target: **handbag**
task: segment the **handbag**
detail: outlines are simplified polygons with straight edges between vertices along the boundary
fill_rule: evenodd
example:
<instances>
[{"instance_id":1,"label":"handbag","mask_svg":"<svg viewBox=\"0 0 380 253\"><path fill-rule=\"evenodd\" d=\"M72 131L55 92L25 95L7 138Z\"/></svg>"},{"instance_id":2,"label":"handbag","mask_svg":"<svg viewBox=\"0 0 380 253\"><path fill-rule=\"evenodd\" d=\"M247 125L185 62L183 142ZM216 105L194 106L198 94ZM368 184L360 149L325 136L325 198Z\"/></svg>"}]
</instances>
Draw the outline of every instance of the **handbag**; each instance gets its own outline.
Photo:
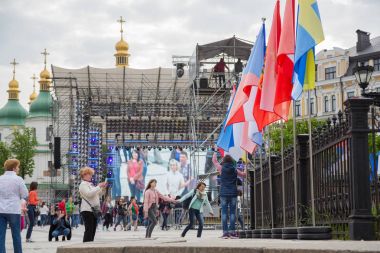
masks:
<instances>
[{"instance_id":1,"label":"handbag","mask_svg":"<svg viewBox=\"0 0 380 253\"><path fill-rule=\"evenodd\" d=\"M88 204L91 208L92 211L94 215L97 219L101 217L102 217L102 213L100 209L100 207L96 206L92 206L88 200L82 196L82 197Z\"/></svg>"},{"instance_id":2,"label":"handbag","mask_svg":"<svg viewBox=\"0 0 380 253\"><path fill-rule=\"evenodd\" d=\"M145 188L144 181L142 180L136 180L135 183L137 189L139 190L143 190Z\"/></svg>"}]
</instances>

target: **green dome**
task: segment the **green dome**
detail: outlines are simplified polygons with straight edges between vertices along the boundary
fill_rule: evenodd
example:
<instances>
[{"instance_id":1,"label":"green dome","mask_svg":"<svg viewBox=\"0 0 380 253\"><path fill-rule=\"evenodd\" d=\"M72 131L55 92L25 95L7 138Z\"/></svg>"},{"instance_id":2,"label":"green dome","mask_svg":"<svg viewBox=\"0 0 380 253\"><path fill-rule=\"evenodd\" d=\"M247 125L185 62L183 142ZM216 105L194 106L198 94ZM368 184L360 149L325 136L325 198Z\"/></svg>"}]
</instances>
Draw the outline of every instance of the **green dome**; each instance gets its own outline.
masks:
<instances>
[{"instance_id":1,"label":"green dome","mask_svg":"<svg viewBox=\"0 0 380 253\"><path fill-rule=\"evenodd\" d=\"M0 126L24 126L25 124L25 117L26 119L28 113L27 112L21 105L18 100L12 100L10 99L5 106L1 109L0 110Z\"/></svg>"},{"instance_id":2,"label":"green dome","mask_svg":"<svg viewBox=\"0 0 380 253\"><path fill-rule=\"evenodd\" d=\"M31 103L29 113L29 118L38 117L51 117L52 98L49 91L40 91L40 92L36 99Z\"/></svg>"}]
</instances>

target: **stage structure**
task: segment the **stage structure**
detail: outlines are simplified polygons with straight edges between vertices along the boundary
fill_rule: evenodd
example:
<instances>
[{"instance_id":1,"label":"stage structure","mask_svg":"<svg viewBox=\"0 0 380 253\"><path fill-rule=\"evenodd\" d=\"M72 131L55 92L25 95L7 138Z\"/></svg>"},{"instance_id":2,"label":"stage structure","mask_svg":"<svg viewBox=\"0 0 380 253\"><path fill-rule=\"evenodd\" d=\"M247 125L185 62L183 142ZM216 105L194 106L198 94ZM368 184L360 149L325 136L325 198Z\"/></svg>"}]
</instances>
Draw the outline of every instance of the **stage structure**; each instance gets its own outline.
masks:
<instances>
[{"instance_id":1,"label":"stage structure","mask_svg":"<svg viewBox=\"0 0 380 253\"><path fill-rule=\"evenodd\" d=\"M191 115L191 130L193 140L203 139L203 142L193 142L193 150L203 149L210 144L216 141L223 123L231 93L231 88L233 84L238 85L241 77L241 72L235 70L235 63L240 59L244 65L249 57L253 46L252 42L238 38L235 36L227 39L202 45L197 44L193 54L189 59L189 80L191 88L191 97L190 101ZM215 128L205 134L202 134L203 124L203 119L210 120L215 114L215 108L223 107L224 115L217 115L221 118ZM228 68L223 74L226 82L221 83L218 77L221 73L216 72L214 68L222 57ZM213 153L209 153L207 159L210 163L212 154ZM205 171L209 173L214 173L214 171ZM196 160L196 155L191 157Z\"/></svg>"},{"instance_id":2,"label":"stage structure","mask_svg":"<svg viewBox=\"0 0 380 253\"><path fill-rule=\"evenodd\" d=\"M78 69L68 69L52 65L53 81L53 93L54 105L53 128L54 136L61 137L62 166L70 171L70 182L72 194L76 195L79 182L78 170L82 167L87 165L96 168L96 181L103 180L106 176L112 181L115 162L114 158L118 147L162 148L167 147L181 146L192 151L189 157L193 167L199 165L199 160L196 156L198 151L210 148L218 136L222 122L225 116L230 95L231 84L240 76L233 73L233 63L240 57L243 61L249 57L251 45L234 38L202 46L197 45L195 63L195 73L199 73L199 68L202 68L202 77L197 74L193 78L194 70L191 66L194 57L173 57L173 68L135 69L124 67L105 69L89 67ZM225 57L227 63L230 67L231 73L226 73L226 87L217 88L212 77L212 70L209 74L207 87L199 86L208 66L215 65L221 56Z\"/></svg>"}]
</instances>

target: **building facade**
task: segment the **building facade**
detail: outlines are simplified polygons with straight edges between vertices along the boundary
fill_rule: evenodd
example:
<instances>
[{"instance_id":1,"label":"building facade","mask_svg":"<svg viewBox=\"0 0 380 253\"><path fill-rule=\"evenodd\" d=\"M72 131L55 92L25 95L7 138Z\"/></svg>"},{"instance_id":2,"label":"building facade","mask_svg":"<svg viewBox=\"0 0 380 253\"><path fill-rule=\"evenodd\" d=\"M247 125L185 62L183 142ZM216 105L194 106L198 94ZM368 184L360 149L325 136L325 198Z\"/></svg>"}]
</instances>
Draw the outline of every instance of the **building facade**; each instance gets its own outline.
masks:
<instances>
[{"instance_id":1,"label":"building facade","mask_svg":"<svg viewBox=\"0 0 380 253\"><path fill-rule=\"evenodd\" d=\"M373 66L374 70L370 84L368 88L371 90L380 92L380 36L370 39L370 34L361 30L357 30L357 42L356 46L346 49L336 47L330 50L322 50L316 56L316 88L310 92L311 113L313 117L324 118L328 118L344 109L344 101L351 97L360 96L361 92L359 85L358 85L353 72L355 66L364 64ZM308 92L304 92L301 98L295 102L295 114L297 118L308 118Z\"/></svg>"}]
</instances>

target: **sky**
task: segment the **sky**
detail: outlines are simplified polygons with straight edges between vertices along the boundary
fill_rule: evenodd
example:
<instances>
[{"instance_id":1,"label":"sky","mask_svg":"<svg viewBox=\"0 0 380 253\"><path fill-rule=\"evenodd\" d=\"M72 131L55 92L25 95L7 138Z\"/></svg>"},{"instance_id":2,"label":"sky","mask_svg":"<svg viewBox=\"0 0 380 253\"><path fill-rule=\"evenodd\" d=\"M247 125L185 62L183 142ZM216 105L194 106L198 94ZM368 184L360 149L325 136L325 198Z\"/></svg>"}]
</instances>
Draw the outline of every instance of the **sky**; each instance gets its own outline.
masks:
<instances>
[{"instance_id":1,"label":"sky","mask_svg":"<svg viewBox=\"0 0 380 253\"><path fill-rule=\"evenodd\" d=\"M254 42L260 28L262 16L267 18L268 35L274 8L275 0L133 0L0 0L0 106L4 105L8 98L8 83L12 78L12 67L10 63L15 57L18 64L16 68L16 78L20 84L20 102L27 109L29 97L33 90L33 82L31 78L34 73L38 76L43 68L43 57L41 53L46 47L49 54L47 63L66 68L80 68L89 65L94 67L109 68L114 67L115 44L120 38L120 24L116 22L122 15L126 21L124 28L124 38L129 43L130 53L130 67L135 68L171 67L172 55L181 55L188 56L192 54L197 43L204 44L235 36ZM356 44L356 30L360 29L371 33L371 38L380 36L379 16L380 0L319 0L318 3L326 40L317 47L317 51L334 47L349 48ZM281 0L281 13L283 13L285 0Z\"/></svg>"}]
</instances>

